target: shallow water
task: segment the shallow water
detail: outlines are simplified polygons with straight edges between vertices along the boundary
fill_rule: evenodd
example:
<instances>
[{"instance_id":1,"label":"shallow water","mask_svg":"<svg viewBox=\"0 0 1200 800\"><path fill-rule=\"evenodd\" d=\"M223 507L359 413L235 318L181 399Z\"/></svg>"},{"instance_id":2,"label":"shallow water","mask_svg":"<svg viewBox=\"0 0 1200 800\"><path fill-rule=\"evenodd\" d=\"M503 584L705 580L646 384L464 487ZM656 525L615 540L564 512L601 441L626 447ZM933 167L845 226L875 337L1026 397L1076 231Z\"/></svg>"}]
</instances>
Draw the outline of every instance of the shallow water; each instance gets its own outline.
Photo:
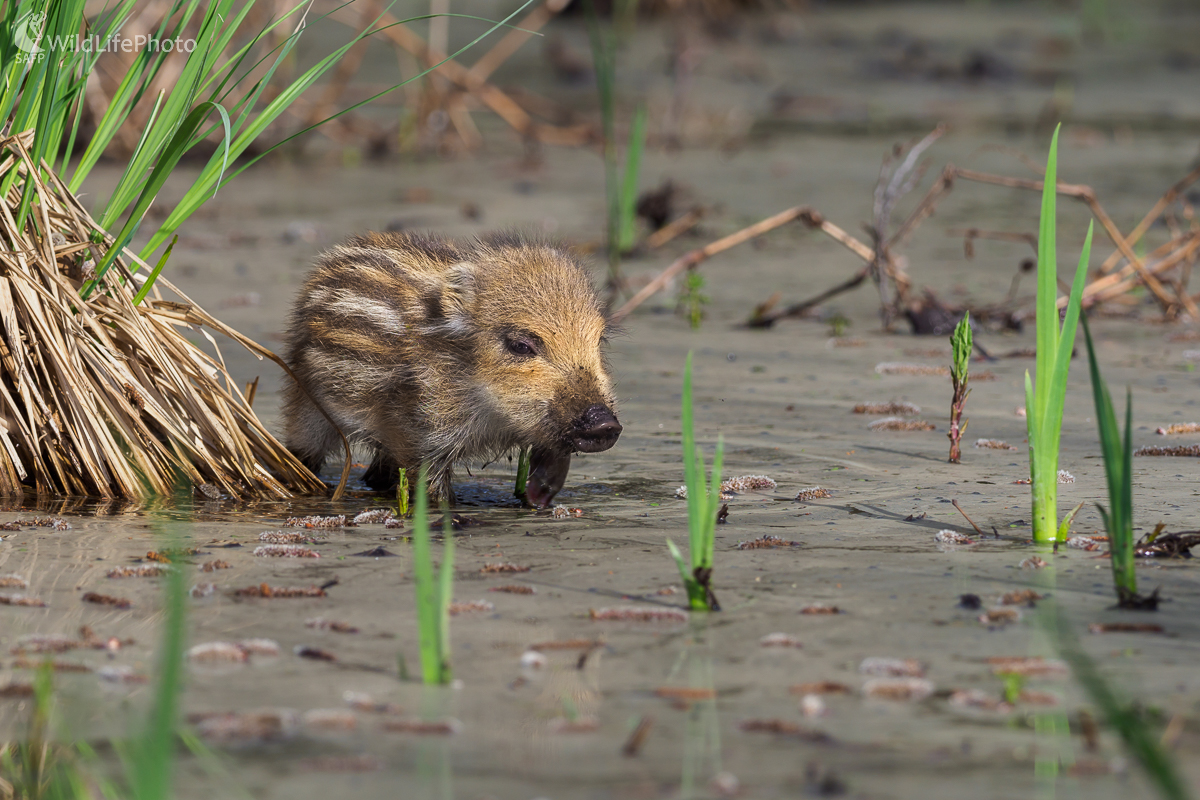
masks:
<instances>
[{"instance_id":1,"label":"shallow water","mask_svg":"<svg viewBox=\"0 0 1200 800\"><path fill-rule=\"evenodd\" d=\"M977 365L997 378L973 383L962 465L946 464L949 379L877 374L879 362L948 363L948 342L879 333L874 291L867 285L826 305L850 318L855 347L833 347L827 324L792 320L762 332L738 326L774 290L796 301L841 281L860 265L834 242L788 227L703 265L713 300L701 330L689 330L664 293L631 317L611 348L624 434L613 451L577 458L559 502L583 513L564 520L514 507L507 461L459 475L460 512L474 522L457 533L456 600L489 600L495 610L457 615L451 623L457 688L429 689L397 678L399 656L410 674L419 671L408 532L371 525L328 531L315 546L319 560L253 557L260 532L280 529L288 515L355 513L382 503L369 497L242 504L165 500L134 505L65 499L4 508L0 522L54 513L74 526L2 534L0 574L19 573L47 608L0 607L0 683L30 679L7 652L26 634L73 634L85 624L99 636L134 640L117 651L75 650L58 660L152 675L159 630L161 578L106 579L105 574L175 542L202 550L189 560L189 583L216 583L213 594L190 601L191 644L266 637L279 643L281 655L189 670L186 712L344 709L344 692L364 692L400 712L349 711L353 730L330 731L297 719L278 740L218 747L227 776L211 776L194 757L182 761L181 796L527 798L757 797L1147 797L1152 791L1108 731L1090 752L1078 720L1088 701L1068 677L1031 678L1026 688L1052 693L1056 706L962 707L952 693L977 689L994 704L1005 690L986 658L1056 655L1030 607L1012 624L988 626L977 619L1007 591L1032 588L1063 609L1106 674L1162 723L1181 714L1176 753L1193 786L1200 785L1200 682L1197 678L1200 586L1192 561L1151 561L1138 566L1142 590L1159 587L1167 601L1155 615L1113 610L1109 563L1096 552L1062 549L1040 570L1019 567L1030 555L1027 459L1022 387L1027 358ZM277 348L290 298L315 252L350 233L395 222L462 235L481 227L533 226L579 243L596 239L603 211L601 162L589 151L546 150L542 167L524 169L521 150L496 129L478 159L342 168L310 163L259 168L190 225L173 255L172 276L184 292L251 337ZM680 179L703 202L721 204L701 232L626 266L636 281L690 248L796 203L811 203L852 234L868 216L878 164L894 135L833 136L809 132L756 139L732 153L698 149L647 154L645 180ZM688 349L695 352L697 438L710 449L724 435L727 475L768 474L779 487L732 498L728 524L718 527L715 586L724 611L683 622L598 622L589 613L606 607L682 608L666 538L686 546L679 425L680 372ZM1002 298L1027 247L980 241L970 262L952 228L1035 229L1034 194L961 183L904 250L913 279L951 300ZM1092 184L1117 224L1130 227L1196 155L1194 135L1147 128L1126 135L1067 128L1059 170L1064 180ZM1175 326L1102 319L1095 326L1106 379L1134 386L1135 446L1165 443L1157 426L1196 419L1197 378ZM1061 463L1076 479L1060 487L1060 512L1084 500L1074 531L1096 533L1105 487L1085 366L1077 361L1069 385ZM150 686L67 672L59 676L63 730L92 739L130 732L150 699ZM1135 459L1135 522L1144 533L1162 520L1172 532L1195 528L1196 460ZM1018 161L981 147L998 143L1041 154L1042 138L1009 135L985 126L957 131L931 150L931 177L944 163L1025 175ZM913 703L865 697L861 663L870 656L920 660L935 691ZM872 433L854 404L892 399L916 402L937 431ZM280 375L229 346L226 360L241 379L262 376L256 408L274 426ZM1073 264L1086 222L1079 206L1062 201L1061 260ZM843 683L850 693L822 695L825 714L805 716L791 686L820 681ZM387 730L387 724L414 717L458 719L460 731L448 737ZM322 586L326 598L238 598L232 591L251 586ZM532 644L594 639L595 649L548 649L541 669L520 663ZM993 353L1033 346L1032 323L1020 334L978 336ZM1 699L0 739L18 732L28 700ZM1087 634L1089 623L1148 621L1166 632ZM933 88L893 83L888 102L918 106ZM129 599L126 611L80 602L88 590ZM933 539L944 528L970 535L976 546L949 549ZM765 534L797 544L773 549L736 549ZM642 720L653 720L635 756L621 751ZM306 627L317 616L359 628L356 634ZM762 636L791 634L802 647L763 647ZM1004 439L1018 451L974 449L976 438ZM531 568L511 575L479 571L501 561ZM827 488L831 498L797 503L798 490ZM298 221L314 240L283 241L285 230ZM300 645L328 651L336 661L300 658ZM815 15L802 24L847 26L842 17ZM430 203L405 202L413 187L433 190ZM462 218L465 200L483 210L482 224ZM655 694L661 688L692 689L691 701ZM500 584L532 587L533 595L490 592ZM967 592L983 598L982 611L958 605ZM595 722L595 730L564 732L571 720ZM202 573L197 565L219 558L231 567ZM837 606L839 614L803 614L812 605ZM380 545L396 557L355 556ZM952 499L987 533L976 535Z\"/></svg>"}]
</instances>

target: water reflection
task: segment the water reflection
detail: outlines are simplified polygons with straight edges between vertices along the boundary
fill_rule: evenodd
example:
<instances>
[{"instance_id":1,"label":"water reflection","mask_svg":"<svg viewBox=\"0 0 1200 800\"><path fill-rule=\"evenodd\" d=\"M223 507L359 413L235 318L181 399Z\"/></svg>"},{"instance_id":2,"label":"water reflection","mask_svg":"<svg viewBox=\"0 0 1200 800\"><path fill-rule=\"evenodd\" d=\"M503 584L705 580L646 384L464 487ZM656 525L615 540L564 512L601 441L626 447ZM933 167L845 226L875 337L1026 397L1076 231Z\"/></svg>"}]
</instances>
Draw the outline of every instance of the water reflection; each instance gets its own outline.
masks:
<instances>
[{"instance_id":1,"label":"water reflection","mask_svg":"<svg viewBox=\"0 0 1200 800\"><path fill-rule=\"evenodd\" d=\"M689 699L683 748L680 796L683 800L709 796L708 786L722 771L720 733L713 669L715 630L710 628L710 614L695 614L691 617L683 648L667 678L667 685L673 686L682 683L696 699Z\"/></svg>"}]
</instances>

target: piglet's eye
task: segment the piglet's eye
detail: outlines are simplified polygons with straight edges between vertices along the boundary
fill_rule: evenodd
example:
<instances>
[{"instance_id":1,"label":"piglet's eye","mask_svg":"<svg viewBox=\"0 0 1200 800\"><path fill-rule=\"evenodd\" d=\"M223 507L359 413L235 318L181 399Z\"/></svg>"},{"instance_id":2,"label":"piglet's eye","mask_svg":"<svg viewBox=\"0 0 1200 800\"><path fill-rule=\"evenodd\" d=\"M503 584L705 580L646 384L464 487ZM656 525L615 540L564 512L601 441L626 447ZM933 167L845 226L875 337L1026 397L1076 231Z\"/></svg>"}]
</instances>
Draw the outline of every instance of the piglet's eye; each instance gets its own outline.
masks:
<instances>
[{"instance_id":1,"label":"piglet's eye","mask_svg":"<svg viewBox=\"0 0 1200 800\"><path fill-rule=\"evenodd\" d=\"M506 339L506 347L511 354L524 357L531 357L537 354L536 350L532 343L527 340L518 338Z\"/></svg>"}]
</instances>

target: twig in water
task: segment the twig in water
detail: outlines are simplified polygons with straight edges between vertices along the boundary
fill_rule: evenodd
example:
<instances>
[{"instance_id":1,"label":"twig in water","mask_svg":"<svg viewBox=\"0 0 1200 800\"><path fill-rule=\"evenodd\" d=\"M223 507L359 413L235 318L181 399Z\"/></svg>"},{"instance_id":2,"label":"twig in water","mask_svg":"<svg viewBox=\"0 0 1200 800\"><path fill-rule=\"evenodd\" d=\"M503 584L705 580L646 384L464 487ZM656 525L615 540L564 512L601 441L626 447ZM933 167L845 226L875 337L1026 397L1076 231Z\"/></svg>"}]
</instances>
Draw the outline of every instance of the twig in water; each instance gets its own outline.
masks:
<instances>
[{"instance_id":1,"label":"twig in water","mask_svg":"<svg viewBox=\"0 0 1200 800\"><path fill-rule=\"evenodd\" d=\"M971 519L961 507L956 499L952 499L951 501L954 506L974 528L980 536L987 536L982 529L975 523Z\"/></svg>"}]
</instances>

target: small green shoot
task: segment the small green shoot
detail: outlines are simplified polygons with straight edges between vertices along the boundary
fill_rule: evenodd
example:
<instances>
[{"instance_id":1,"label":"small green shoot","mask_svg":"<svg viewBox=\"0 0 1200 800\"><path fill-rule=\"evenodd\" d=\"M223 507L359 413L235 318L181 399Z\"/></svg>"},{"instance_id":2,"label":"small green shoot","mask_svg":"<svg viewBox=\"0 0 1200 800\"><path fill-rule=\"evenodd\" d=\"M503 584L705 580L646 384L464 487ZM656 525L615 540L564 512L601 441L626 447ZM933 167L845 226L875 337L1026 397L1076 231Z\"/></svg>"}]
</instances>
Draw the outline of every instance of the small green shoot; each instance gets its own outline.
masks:
<instances>
[{"instance_id":1,"label":"small green shoot","mask_svg":"<svg viewBox=\"0 0 1200 800\"><path fill-rule=\"evenodd\" d=\"M434 685L445 685L451 681L449 626L449 608L452 594L454 550L452 525L448 509L444 509L443 557L439 572L435 575L432 557L430 528L428 517L427 468L423 464L420 471L414 501L413 534L412 538L421 663L424 683Z\"/></svg>"},{"instance_id":2,"label":"small green shoot","mask_svg":"<svg viewBox=\"0 0 1200 800\"><path fill-rule=\"evenodd\" d=\"M1058 131L1056 127L1050 147L1045 175L1038 242L1036 318L1036 384L1027 371L1025 377L1027 427L1029 446L1033 539L1040 543L1065 540L1069 522L1062 528L1057 518L1057 489L1060 439L1068 373L1074 342L1092 241L1092 223L1088 228L1061 329L1059 325L1056 249L1056 167Z\"/></svg>"},{"instance_id":3,"label":"small green shoot","mask_svg":"<svg viewBox=\"0 0 1200 800\"><path fill-rule=\"evenodd\" d=\"M531 449L527 447L519 449L517 471L514 490L514 496L523 501L525 500L527 484L531 463Z\"/></svg>"},{"instance_id":4,"label":"small green shoot","mask_svg":"<svg viewBox=\"0 0 1200 800\"><path fill-rule=\"evenodd\" d=\"M677 307L679 312L686 316L692 329L699 329L705 314L705 307L710 301L710 297L702 292L706 282L704 277L698 270L688 270L685 275L683 286L679 294Z\"/></svg>"},{"instance_id":5,"label":"small green shoot","mask_svg":"<svg viewBox=\"0 0 1200 800\"><path fill-rule=\"evenodd\" d=\"M951 366L951 374L953 386L953 396L951 410L950 429L948 435L950 442L949 463L960 463L961 455L960 444L962 436L967 427L968 421L963 418L966 400L970 393L968 386L970 357L973 349L973 335L968 311L955 329L951 338L953 354L953 362Z\"/></svg>"},{"instance_id":6,"label":"small green shoot","mask_svg":"<svg viewBox=\"0 0 1200 800\"><path fill-rule=\"evenodd\" d=\"M402 518L408 516L410 510L409 506L410 494L410 486L406 468L400 467L398 471L397 496L397 504L398 516Z\"/></svg>"},{"instance_id":7,"label":"small green shoot","mask_svg":"<svg viewBox=\"0 0 1200 800\"><path fill-rule=\"evenodd\" d=\"M1004 700L1011 705L1015 705L1019 700L1024 689L1026 678L1023 674L1014 672L1008 672L1000 674L1004 684Z\"/></svg>"},{"instance_id":8,"label":"small green shoot","mask_svg":"<svg viewBox=\"0 0 1200 800\"><path fill-rule=\"evenodd\" d=\"M692 374L693 355L689 351L685 368L682 402L683 455L688 508L690 569L674 542L667 540L669 550L677 565L688 596L690 609L698 611L714 611L721 610L711 586L715 544L715 528L720 502L720 490L723 455L723 438L719 438L713 461L711 481L706 479L703 453L695 444L693 409Z\"/></svg>"},{"instance_id":9,"label":"small green shoot","mask_svg":"<svg viewBox=\"0 0 1200 800\"><path fill-rule=\"evenodd\" d=\"M1145 600L1139 597L1136 583L1132 502L1132 391L1127 387L1124 442L1121 436L1111 396L1101 376L1088 323L1086 317L1082 320L1088 352L1089 366L1102 452L1104 458L1110 504L1109 510L1097 504L1109 538L1114 587L1121 607L1144 607Z\"/></svg>"}]
</instances>

